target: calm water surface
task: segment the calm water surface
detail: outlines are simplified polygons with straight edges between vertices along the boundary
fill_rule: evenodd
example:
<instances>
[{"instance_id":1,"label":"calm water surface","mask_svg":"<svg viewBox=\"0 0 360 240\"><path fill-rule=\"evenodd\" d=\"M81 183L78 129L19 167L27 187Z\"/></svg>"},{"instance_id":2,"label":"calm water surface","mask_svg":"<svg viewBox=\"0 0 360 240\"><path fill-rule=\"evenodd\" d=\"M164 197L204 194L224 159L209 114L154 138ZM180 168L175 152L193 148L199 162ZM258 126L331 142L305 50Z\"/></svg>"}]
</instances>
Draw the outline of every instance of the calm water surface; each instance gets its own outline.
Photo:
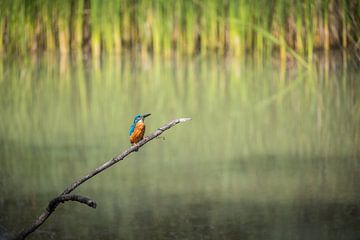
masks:
<instances>
[{"instance_id":1,"label":"calm water surface","mask_svg":"<svg viewBox=\"0 0 360 240\"><path fill-rule=\"evenodd\" d=\"M146 121L148 133L175 117L193 117L192 121L175 127L165 133L163 138L156 139L112 168L90 180L74 192L96 199L99 207L95 210L77 203L62 204L42 227L32 235L30 239L348 239L360 239L360 94L359 69L340 57L327 61L317 61L307 68L294 65L282 67L273 62L259 64L255 61L241 62L229 59L202 58L171 61L152 59L106 57L102 60L84 63L81 59L69 59L51 56L41 58L0 61L0 239L5 239L33 221L46 206L49 200L61 192L72 182L128 147L128 129L135 114L146 112L153 113Z\"/></svg>"}]
</instances>

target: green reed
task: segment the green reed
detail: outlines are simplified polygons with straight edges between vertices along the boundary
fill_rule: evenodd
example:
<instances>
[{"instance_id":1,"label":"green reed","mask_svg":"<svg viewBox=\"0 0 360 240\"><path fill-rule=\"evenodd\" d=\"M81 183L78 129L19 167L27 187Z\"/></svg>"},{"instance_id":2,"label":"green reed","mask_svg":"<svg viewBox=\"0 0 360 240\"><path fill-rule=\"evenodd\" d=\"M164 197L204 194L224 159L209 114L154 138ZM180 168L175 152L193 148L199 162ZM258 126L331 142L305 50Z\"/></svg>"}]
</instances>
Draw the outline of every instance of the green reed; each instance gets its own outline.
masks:
<instances>
[{"instance_id":1,"label":"green reed","mask_svg":"<svg viewBox=\"0 0 360 240\"><path fill-rule=\"evenodd\" d=\"M95 56L104 53L119 53L124 50L129 50L141 51L143 55L150 53L158 55L170 56L174 53L182 55L188 55L213 53L225 55L243 56L250 52L259 58L270 55L276 54L282 59L288 58L288 47L311 60L314 49L323 49L327 51L332 48L339 47L348 48L355 45L359 38L359 15L360 4L355 1L325 0L286 1L282 0L272 1L258 0L254 1L244 0L232 0L225 2L216 0L204 1L185 0L167 1L145 1L111 0L107 1L93 0L76 1L74 0L54 1L36 0L32 1L14 0L5 0L0 2L0 52L22 54L41 51L80 52L82 48L83 24L85 12L84 2L90 1L90 23L84 28L89 28L91 32L90 49ZM265 32L277 39L280 44L275 44L264 36Z\"/></svg>"}]
</instances>

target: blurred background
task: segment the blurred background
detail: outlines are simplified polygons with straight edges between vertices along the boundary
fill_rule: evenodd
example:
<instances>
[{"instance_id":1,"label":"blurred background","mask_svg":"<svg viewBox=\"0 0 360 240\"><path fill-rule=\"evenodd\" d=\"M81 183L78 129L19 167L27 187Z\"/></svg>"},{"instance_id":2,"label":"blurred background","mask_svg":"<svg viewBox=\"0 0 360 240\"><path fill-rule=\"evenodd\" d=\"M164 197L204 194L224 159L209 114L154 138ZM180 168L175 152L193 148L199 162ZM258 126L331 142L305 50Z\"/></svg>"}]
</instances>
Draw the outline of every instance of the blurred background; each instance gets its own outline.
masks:
<instances>
[{"instance_id":1,"label":"blurred background","mask_svg":"<svg viewBox=\"0 0 360 240\"><path fill-rule=\"evenodd\" d=\"M35 220L51 199L63 191L69 184L129 147L128 131L135 114L149 112L153 114L146 120L147 134L176 117L192 117L192 121L174 127L113 167L82 185L74 192L90 197L98 203L97 210L75 203L62 204L49 219L28 239L356 239L360 238L360 81L360 2L331 0L275 1L254 0L196 1L62 0L1 0L0 8L0 239L7 239Z\"/></svg>"}]
</instances>

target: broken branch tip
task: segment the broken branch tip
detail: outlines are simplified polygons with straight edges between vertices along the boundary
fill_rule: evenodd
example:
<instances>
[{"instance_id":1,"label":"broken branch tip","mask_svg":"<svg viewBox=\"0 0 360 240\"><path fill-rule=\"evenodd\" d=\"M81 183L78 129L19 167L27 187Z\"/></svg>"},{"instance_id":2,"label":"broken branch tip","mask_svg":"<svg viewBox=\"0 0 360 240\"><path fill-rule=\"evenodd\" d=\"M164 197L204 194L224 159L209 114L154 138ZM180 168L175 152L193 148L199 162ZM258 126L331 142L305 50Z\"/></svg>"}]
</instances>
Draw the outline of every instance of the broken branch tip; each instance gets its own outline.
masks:
<instances>
[{"instance_id":1,"label":"broken branch tip","mask_svg":"<svg viewBox=\"0 0 360 240\"><path fill-rule=\"evenodd\" d=\"M180 122L184 122L192 120L191 118L180 118L179 120Z\"/></svg>"}]
</instances>

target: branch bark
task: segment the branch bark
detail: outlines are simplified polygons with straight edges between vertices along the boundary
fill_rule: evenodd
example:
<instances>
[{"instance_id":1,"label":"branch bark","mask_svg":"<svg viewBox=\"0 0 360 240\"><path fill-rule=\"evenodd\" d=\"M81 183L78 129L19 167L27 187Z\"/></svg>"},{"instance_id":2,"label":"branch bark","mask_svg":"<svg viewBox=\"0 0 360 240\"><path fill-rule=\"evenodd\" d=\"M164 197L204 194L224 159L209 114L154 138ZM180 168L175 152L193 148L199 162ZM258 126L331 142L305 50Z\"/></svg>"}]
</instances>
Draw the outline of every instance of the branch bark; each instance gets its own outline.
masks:
<instances>
[{"instance_id":1,"label":"branch bark","mask_svg":"<svg viewBox=\"0 0 360 240\"><path fill-rule=\"evenodd\" d=\"M24 239L42 225L52 213L61 202L70 201L77 201L86 204L91 207L96 208L96 203L92 200L88 198L77 195L68 195L86 181L120 161L126 157L133 152L137 150L148 142L152 140L160 135L165 131L178 124L184 122L191 120L191 118L179 118L174 120L173 120L159 128L141 141L136 145L132 146L127 150L111 159L100 166L86 175L80 178L67 187L61 194L53 199L49 202L48 206L32 224L28 227L24 229L17 235L15 239Z\"/></svg>"},{"instance_id":2,"label":"branch bark","mask_svg":"<svg viewBox=\"0 0 360 240\"><path fill-rule=\"evenodd\" d=\"M96 208L97 205L96 202L91 199L90 198L78 195L74 195L66 194L67 195L62 195L55 198L50 201L46 210L49 212L53 212L60 203L64 203L66 201L75 201L88 205L89 207Z\"/></svg>"}]
</instances>

